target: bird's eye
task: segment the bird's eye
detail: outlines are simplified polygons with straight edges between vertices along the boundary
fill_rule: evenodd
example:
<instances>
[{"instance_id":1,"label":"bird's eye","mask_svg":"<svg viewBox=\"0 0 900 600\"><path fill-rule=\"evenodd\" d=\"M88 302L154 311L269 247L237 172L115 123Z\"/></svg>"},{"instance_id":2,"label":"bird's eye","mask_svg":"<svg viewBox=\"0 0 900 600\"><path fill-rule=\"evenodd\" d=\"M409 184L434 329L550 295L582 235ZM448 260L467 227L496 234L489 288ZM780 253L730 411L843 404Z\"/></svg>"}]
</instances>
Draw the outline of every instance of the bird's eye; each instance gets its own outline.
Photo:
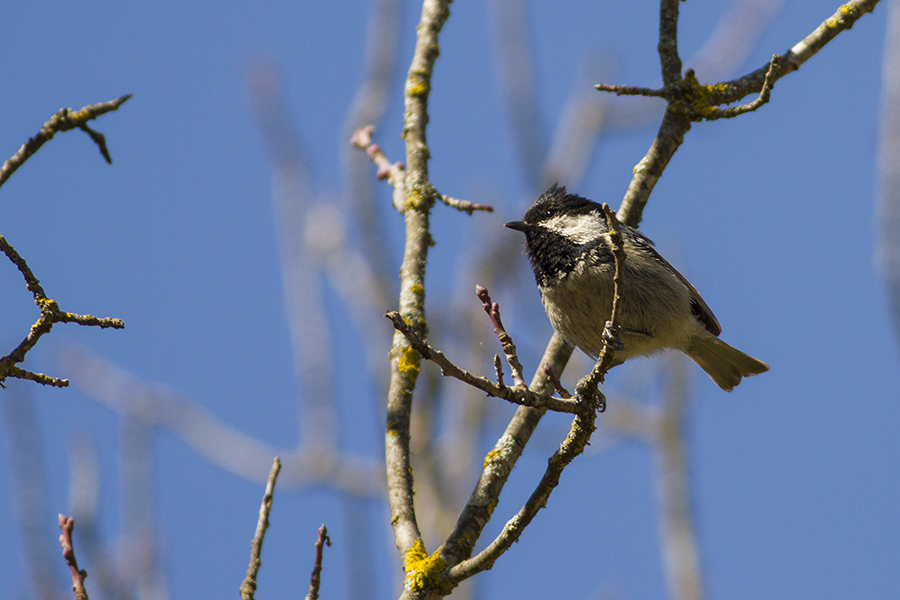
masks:
<instances>
[{"instance_id":1,"label":"bird's eye","mask_svg":"<svg viewBox=\"0 0 900 600\"><path fill-rule=\"evenodd\" d=\"M545 211L545 217L549 218L554 216L557 212L557 208L547 208Z\"/></svg>"}]
</instances>

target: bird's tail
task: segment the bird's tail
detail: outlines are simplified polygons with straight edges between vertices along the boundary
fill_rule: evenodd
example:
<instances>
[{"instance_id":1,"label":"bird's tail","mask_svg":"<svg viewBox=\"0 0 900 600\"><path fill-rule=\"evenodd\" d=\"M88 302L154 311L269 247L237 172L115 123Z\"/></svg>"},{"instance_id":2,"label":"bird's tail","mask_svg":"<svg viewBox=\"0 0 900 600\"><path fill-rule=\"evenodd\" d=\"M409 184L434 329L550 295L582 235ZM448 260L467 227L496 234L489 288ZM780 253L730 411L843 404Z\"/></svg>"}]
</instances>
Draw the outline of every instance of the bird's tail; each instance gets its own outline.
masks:
<instances>
[{"instance_id":1,"label":"bird's tail","mask_svg":"<svg viewBox=\"0 0 900 600\"><path fill-rule=\"evenodd\" d=\"M742 378L759 374L770 370L768 365L736 349L713 335L692 337L691 343L684 349L685 353L705 371L719 387L728 393L740 383Z\"/></svg>"}]
</instances>

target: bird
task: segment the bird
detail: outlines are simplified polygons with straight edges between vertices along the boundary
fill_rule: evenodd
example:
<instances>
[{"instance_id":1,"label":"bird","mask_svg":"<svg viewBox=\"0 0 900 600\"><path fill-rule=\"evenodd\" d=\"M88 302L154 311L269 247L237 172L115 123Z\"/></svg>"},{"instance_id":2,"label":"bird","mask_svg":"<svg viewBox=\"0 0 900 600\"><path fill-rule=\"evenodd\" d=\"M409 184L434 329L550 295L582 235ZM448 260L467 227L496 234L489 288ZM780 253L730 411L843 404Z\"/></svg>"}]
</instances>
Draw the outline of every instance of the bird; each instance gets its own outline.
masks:
<instances>
[{"instance_id":1,"label":"bird","mask_svg":"<svg viewBox=\"0 0 900 600\"><path fill-rule=\"evenodd\" d=\"M533 203L521 221L508 222L504 226L524 233L526 250L546 313L553 327L571 344L596 360L607 341L604 332L611 314L615 266L607 222L601 205L579 195L568 193L565 186L554 184ZM667 349L680 350L700 366L721 389L729 393L743 378L769 371L767 364L736 349L720 339L721 326L709 307L691 283L657 252L652 241L634 228L619 223L625 253L622 297L618 317L620 347L613 352L613 367L633 357L651 355Z\"/></svg>"}]
</instances>

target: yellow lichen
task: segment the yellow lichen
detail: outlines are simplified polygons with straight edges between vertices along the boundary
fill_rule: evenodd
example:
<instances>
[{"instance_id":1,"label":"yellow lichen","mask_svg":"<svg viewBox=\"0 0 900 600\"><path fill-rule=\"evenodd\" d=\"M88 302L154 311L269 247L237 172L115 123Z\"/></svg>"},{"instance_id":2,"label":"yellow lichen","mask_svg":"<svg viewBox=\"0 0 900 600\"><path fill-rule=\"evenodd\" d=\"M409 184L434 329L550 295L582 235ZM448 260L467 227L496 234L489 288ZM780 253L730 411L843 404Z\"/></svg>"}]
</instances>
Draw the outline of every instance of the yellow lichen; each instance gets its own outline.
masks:
<instances>
[{"instance_id":1,"label":"yellow lichen","mask_svg":"<svg viewBox=\"0 0 900 600\"><path fill-rule=\"evenodd\" d=\"M416 97L426 95L430 90L430 86L428 82L428 76L426 72L419 70L411 72L406 87L406 92L409 97Z\"/></svg>"},{"instance_id":2,"label":"yellow lichen","mask_svg":"<svg viewBox=\"0 0 900 600\"><path fill-rule=\"evenodd\" d=\"M440 587L440 574L447 566L440 557L440 547L429 557L422 541L418 539L406 553L404 563L406 573L405 582L406 589L412 591L423 590L426 586L433 589Z\"/></svg>"},{"instance_id":3,"label":"yellow lichen","mask_svg":"<svg viewBox=\"0 0 900 600\"><path fill-rule=\"evenodd\" d=\"M487 468L490 462L501 454L497 449L490 451L486 456L484 460L484 468Z\"/></svg>"},{"instance_id":4,"label":"yellow lichen","mask_svg":"<svg viewBox=\"0 0 900 600\"><path fill-rule=\"evenodd\" d=\"M403 351L398 362L398 367L401 373L402 373L406 376L410 383L415 384L420 368L420 358L418 353L411 347L406 347Z\"/></svg>"},{"instance_id":5,"label":"yellow lichen","mask_svg":"<svg viewBox=\"0 0 900 600\"><path fill-rule=\"evenodd\" d=\"M407 208L411 208L415 209L421 206L422 202L422 198L420 193L416 190L410 190L407 195L405 204Z\"/></svg>"},{"instance_id":6,"label":"yellow lichen","mask_svg":"<svg viewBox=\"0 0 900 600\"><path fill-rule=\"evenodd\" d=\"M412 293L420 296L425 294L425 289L423 285L419 284L414 284L410 286L410 290Z\"/></svg>"},{"instance_id":7,"label":"yellow lichen","mask_svg":"<svg viewBox=\"0 0 900 600\"><path fill-rule=\"evenodd\" d=\"M694 121L699 121L718 112L718 108L712 101L712 96L724 94L727 90L727 83L701 85L694 74L689 71L685 76L682 82L682 92L681 96L672 101L669 108L676 113L687 115Z\"/></svg>"}]
</instances>

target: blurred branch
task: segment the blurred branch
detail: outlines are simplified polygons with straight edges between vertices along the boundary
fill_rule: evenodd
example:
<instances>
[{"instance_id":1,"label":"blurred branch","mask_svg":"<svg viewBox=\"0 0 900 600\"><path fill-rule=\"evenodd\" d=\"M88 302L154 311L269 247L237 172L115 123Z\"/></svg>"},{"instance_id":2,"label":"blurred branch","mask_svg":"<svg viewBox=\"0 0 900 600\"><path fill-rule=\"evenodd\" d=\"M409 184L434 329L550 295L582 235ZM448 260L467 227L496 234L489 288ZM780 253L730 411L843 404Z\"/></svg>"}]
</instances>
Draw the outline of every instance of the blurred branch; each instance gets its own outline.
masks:
<instances>
[{"instance_id":1,"label":"blurred branch","mask_svg":"<svg viewBox=\"0 0 900 600\"><path fill-rule=\"evenodd\" d=\"M513 147L517 150L520 163L519 171L523 176L529 189L537 189L540 184L539 178L544 171L543 167L548 154L548 139L539 107L537 93L540 88L535 72L535 63L531 46L526 15L526 3L522 0L492 0L489 5L495 43L495 56L501 96L511 121L509 129L513 137Z\"/></svg>"},{"instance_id":2,"label":"blurred branch","mask_svg":"<svg viewBox=\"0 0 900 600\"><path fill-rule=\"evenodd\" d=\"M21 166L47 142L53 138L56 133L63 132L78 128L87 133L98 147L104 158L108 163L112 163L103 135L89 128L87 123L106 113L116 110L133 95L129 94L117 99L101 103L86 106L77 111L67 108L61 109L48 120L36 135L23 144L19 151L4 163L0 170L0 187L4 184L15 171Z\"/></svg>"},{"instance_id":3,"label":"blurred branch","mask_svg":"<svg viewBox=\"0 0 900 600\"><path fill-rule=\"evenodd\" d=\"M743 64L756 44L762 30L767 27L781 10L784 0L741 0L734 3L722 17L704 45L698 50L696 54L684 61L704 80L723 79L733 72Z\"/></svg>"},{"instance_id":4,"label":"blurred branch","mask_svg":"<svg viewBox=\"0 0 900 600\"><path fill-rule=\"evenodd\" d=\"M318 536L315 545L315 554L314 567L311 574L309 590L305 600L317 600L321 581L320 580L323 558L323 551L325 546L331 546L331 541L328 536L326 527L323 523L318 530Z\"/></svg>"},{"instance_id":5,"label":"blurred branch","mask_svg":"<svg viewBox=\"0 0 900 600\"><path fill-rule=\"evenodd\" d=\"M327 319L320 262L314 260L304 236L314 200L307 159L284 97L282 82L276 66L270 61L259 59L247 71L247 87L251 108L270 156L273 170L273 204L280 257L286 316L289 326L295 376L299 391L299 428L306 443L331 449L337 445L337 421L332 396L332 332ZM331 223L326 221L316 224L320 231Z\"/></svg>"},{"instance_id":6,"label":"blurred branch","mask_svg":"<svg viewBox=\"0 0 900 600\"><path fill-rule=\"evenodd\" d=\"M257 527L251 543L251 557L246 577L240 588L241 600L253 600L255 591L257 587L257 577L261 562L261 553L266 531L269 526L269 515L272 508L274 489L281 466L280 460L277 456L273 462L267 481L265 492L260 509Z\"/></svg>"},{"instance_id":7,"label":"blurred branch","mask_svg":"<svg viewBox=\"0 0 900 600\"><path fill-rule=\"evenodd\" d=\"M691 507L685 428L688 395L686 366L683 357L679 356L670 361L670 376L659 415L652 420L656 433L653 446L657 464L657 486L659 497L659 525L661 532L664 564L671 598L675 600L700 600L704 597L698 546Z\"/></svg>"},{"instance_id":8,"label":"blurred branch","mask_svg":"<svg viewBox=\"0 0 900 600\"><path fill-rule=\"evenodd\" d=\"M47 471L42 460L42 442L33 400L29 393L31 388L24 384L12 384L0 394L0 403L3 409L6 432L4 436L11 462L11 475L8 484L15 521L19 529L20 543L24 556L24 567L30 576L35 597L41 600L58 600L57 592L60 581L57 576L58 557L48 542L52 515L47 502L47 486L44 476Z\"/></svg>"},{"instance_id":9,"label":"blurred branch","mask_svg":"<svg viewBox=\"0 0 900 600\"><path fill-rule=\"evenodd\" d=\"M346 119L343 132L344 139L352 133L367 125L378 127L387 109L392 83L399 64L397 51L400 38L400 25L403 2L399 0L375 0L372 5L366 41L364 75ZM363 253L375 276L377 287L371 298L371 305L378 307L376 315L389 306L396 295L395 284L396 269L389 257L385 241L389 239L383 219L379 215L379 207L367 160L354 150L342 144L342 155L349 191L349 212L357 222L355 234L359 237L364 249ZM382 363L383 343L377 346L379 368ZM385 370L378 368L380 375Z\"/></svg>"},{"instance_id":10,"label":"blurred branch","mask_svg":"<svg viewBox=\"0 0 900 600\"><path fill-rule=\"evenodd\" d=\"M154 520L156 516L153 459L153 427L134 414L126 413L121 421L119 479L124 540L124 549L118 551L120 571L125 574L128 585L134 585L137 600L162 600L168 597L166 579L160 568L158 556L160 544L158 538L159 528ZM95 564L94 571L96 576L99 565Z\"/></svg>"},{"instance_id":11,"label":"blurred branch","mask_svg":"<svg viewBox=\"0 0 900 600\"><path fill-rule=\"evenodd\" d=\"M900 1L894 0L888 3L888 23L883 58L883 83L879 154L879 174L880 178L877 221L878 233L878 262L884 279L898 342L900 342Z\"/></svg>"},{"instance_id":12,"label":"blurred branch","mask_svg":"<svg viewBox=\"0 0 900 600\"><path fill-rule=\"evenodd\" d=\"M374 126L368 125L355 131L351 137L350 144L356 148L364 151L369 158L378 168L376 176L380 180L387 180L393 188L393 203L396 210L402 214L406 200L405 187L405 165L401 162L391 163L384 153L380 146L373 142Z\"/></svg>"},{"instance_id":13,"label":"blurred branch","mask_svg":"<svg viewBox=\"0 0 900 600\"><path fill-rule=\"evenodd\" d=\"M62 359L64 366L75 374L78 387L94 400L121 414L130 414L148 424L164 427L176 435L213 463L252 481L260 481L259 474L268 470L272 456L281 456L283 467L280 478L283 486L298 487L313 485L328 485L347 494L365 497L380 497L384 490L382 462L349 456L320 447L304 447L282 452L232 427L193 401L157 384L149 384L82 349L66 351Z\"/></svg>"},{"instance_id":14,"label":"blurred branch","mask_svg":"<svg viewBox=\"0 0 900 600\"><path fill-rule=\"evenodd\" d=\"M63 556L69 568L71 573L76 600L90 600L84 585L84 582L88 575L86 570L78 569L77 559L75 554L72 536L74 528L74 519L59 514L59 526L62 533L59 537L59 541L62 548Z\"/></svg>"},{"instance_id":15,"label":"blurred branch","mask_svg":"<svg viewBox=\"0 0 900 600\"><path fill-rule=\"evenodd\" d=\"M100 467L96 451L89 436L84 434L71 437L68 444L69 472L69 505L74 518L79 524L79 545L82 558L92 565L92 579L101 598L109 600L129 600L132 596L128 589L128 577L155 578L157 582L165 580L157 570L145 574L137 569L144 567L132 560L141 541L131 536L131 531L126 532L125 553L117 545L104 548L98 529L98 514L100 499ZM121 470L127 476L145 478L140 487L151 487L152 483L145 472L130 474L128 453L123 447ZM131 529L129 501L126 497L122 518L127 530ZM148 550L151 554L157 551L155 541L151 539ZM153 519L152 513L141 515L140 522ZM123 493L131 487L124 480L120 485ZM153 597L160 600L168 596L159 594ZM125 561L116 560L124 554L128 557ZM131 489L132 494L145 491ZM152 563L154 569L158 566Z\"/></svg>"}]
</instances>

